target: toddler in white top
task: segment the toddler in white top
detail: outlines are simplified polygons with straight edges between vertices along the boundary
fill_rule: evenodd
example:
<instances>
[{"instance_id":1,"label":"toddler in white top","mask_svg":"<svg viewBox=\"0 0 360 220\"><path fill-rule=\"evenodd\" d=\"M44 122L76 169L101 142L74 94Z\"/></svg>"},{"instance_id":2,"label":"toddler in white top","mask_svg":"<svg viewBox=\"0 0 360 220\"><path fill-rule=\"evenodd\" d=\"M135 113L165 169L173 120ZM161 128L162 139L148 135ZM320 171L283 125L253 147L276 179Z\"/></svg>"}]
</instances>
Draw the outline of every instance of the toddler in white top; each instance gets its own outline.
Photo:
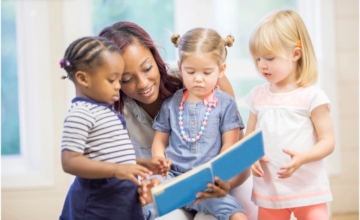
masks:
<instances>
[{"instance_id":1,"label":"toddler in white top","mask_svg":"<svg viewBox=\"0 0 360 220\"><path fill-rule=\"evenodd\" d=\"M258 71L269 83L254 88L244 99L250 109L250 114L246 134L250 133L257 128L262 128L265 147L265 156L251 167L254 178L252 198L255 204L259 206L259 212L258 219L266 219L289 220L292 212L298 220L313 219L321 220L328 219L326 203L332 200L329 184L322 159L331 154L334 148L334 136L329 107L329 100L323 91L314 86L318 75L316 60L311 41L301 17L295 12L291 10L273 12L260 22L252 34L249 45L251 53Z\"/></svg>"}]
</instances>

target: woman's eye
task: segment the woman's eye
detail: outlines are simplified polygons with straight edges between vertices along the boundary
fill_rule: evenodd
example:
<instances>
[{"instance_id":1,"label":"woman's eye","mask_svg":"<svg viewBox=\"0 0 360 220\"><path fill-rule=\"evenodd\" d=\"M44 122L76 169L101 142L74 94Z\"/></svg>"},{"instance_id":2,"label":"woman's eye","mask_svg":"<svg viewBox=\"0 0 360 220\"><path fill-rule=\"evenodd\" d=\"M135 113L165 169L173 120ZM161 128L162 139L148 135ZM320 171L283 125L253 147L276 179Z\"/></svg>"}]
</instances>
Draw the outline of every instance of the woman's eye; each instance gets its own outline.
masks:
<instances>
[{"instance_id":1,"label":"woman's eye","mask_svg":"<svg viewBox=\"0 0 360 220\"><path fill-rule=\"evenodd\" d=\"M267 58L268 61L270 61L274 60L274 58Z\"/></svg>"},{"instance_id":2,"label":"woman's eye","mask_svg":"<svg viewBox=\"0 0 360 220\"><path fill-rule=\"evenodd\" d=\"M144 72L149 72L152 68L153 66L152 65L150 66L146 69L145 68Z\"/></svg>"},{"instance_id":3,"label":"woman's eye","mask_svg":"<svg viewBox=\"0 0 360 220\"><path fill-rule=\"evenodd\" d=\"M121 83L125 84L129 82L131 82L129 81L133 78L128 78L130 79L123 79L122 78Z\"/></svg>"},{"instance_id":4,"label":"woman's eye","mask_svg":"<svg viewBox=\"0 0 360 220\"><path fill-rule=\"evenodd\" d=\"M194 74L196 72L186 72L189 74Z\"/></svg>"}]
</instances>

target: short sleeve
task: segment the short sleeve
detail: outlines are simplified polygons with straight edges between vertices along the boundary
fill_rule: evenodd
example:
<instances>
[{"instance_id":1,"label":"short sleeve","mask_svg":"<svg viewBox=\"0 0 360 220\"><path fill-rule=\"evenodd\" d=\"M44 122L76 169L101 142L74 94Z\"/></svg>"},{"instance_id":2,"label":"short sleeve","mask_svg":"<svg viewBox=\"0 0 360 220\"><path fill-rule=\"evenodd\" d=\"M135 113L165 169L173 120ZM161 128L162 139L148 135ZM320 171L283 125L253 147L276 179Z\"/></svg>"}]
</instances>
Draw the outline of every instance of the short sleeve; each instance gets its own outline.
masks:
<instances>
[{"instance_id":1,"label":"short sleeve","mask_svg":"<svg viewBox=\"0 0 360 220\"><path fill-rule=\"evenodd\" d=\"M225 99L223 104L222 105L221 119L220 126L220 131L221 133L225 133L225 132L235 128L240 128L241 130L245 128L242 118L238 109L236 101L229 95L228 95L224 93L223 92L222 99Z\"/></svg>"},{"instance_id":2,"label":"short sleeve","mask_svg":"<svg viewBox=\"0 0 360 220\"><path fill-rule=\"evenodd\" d=\"M317 107L324 104L327 104L330 111L330 102L327 96L323 90L316 88L314 92L310 98L309 107L310 113Z\"/></svg>"},{"instance_id":3,"label":"short sleeve","mask_svg":"<svg viewBox=\"0 0 360 220\"><path fill-rule=\"evenodd\" d=\"M61 150L68 150L77 152L84 153L85 147L89 132L94 125L95 119L91 113L88 109L82 106L76 106L70 109L64 121L62 139Z\"/></svg>"},{"instance_id":4,"label":"short sleeve","mask_svg":"<svg viewBox=\"0 0 360 220\"><path fill-rule=\"evenodd\" d=\"M158 114L154 120L153 125L152 124L153 129L166 133L170 133L171 129L170 122L170 108L169 108L171 104L171 97L167 99L163 102L163 103Z\"/></svg>"},{"instance_id":5,"label":"short sleeve","mask_svg":"<svg viewBox=\"0 0 360 220\"><path fill-rule=\"evenodd\" d=\"M255 108L254 107L254 99L255 91L257 87L256 87L252 89L243 99L244 102L247 106L251 112L257 115L257 112Z\"/></svg>"}]
</instances>

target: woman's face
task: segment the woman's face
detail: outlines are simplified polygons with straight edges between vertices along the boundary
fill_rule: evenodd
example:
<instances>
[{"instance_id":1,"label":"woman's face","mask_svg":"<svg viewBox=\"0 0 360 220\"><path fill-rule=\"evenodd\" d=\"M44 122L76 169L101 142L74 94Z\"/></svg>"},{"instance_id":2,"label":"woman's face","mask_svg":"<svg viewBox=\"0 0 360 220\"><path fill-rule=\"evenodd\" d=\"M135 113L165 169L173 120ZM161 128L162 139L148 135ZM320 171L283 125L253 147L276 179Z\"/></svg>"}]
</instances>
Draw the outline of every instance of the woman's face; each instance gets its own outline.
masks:
<instances>
[{"instance_id":1,"label":"woman's face","mask_svg":"<svg viewBox=\"0 0 360 220\"><path fill-rule=\"evenodd\" d=\"M144 47L137 43L127 46L122 54L125 64L125 68L120 82L121 86L121 90L129 97L142 103L146 104L150 104L156 101L158 97L159 93L160 81L160 73L158 67L150 50Z\"/></svg>"}]
</instances>

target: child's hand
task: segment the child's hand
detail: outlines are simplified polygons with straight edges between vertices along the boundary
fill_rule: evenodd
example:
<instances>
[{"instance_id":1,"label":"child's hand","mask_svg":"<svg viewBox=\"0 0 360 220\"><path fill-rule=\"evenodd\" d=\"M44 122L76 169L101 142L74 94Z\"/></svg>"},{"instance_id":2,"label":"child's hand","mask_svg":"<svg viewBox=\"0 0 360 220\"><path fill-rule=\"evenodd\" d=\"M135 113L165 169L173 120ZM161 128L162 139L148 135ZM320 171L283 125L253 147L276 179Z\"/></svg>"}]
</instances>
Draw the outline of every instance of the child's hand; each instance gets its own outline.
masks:
<instances>
[{"instance_id":1,"label":"child's hand","mask_svg":"<svg viewBox=\"0 0 360 220\"><path fill-rule=\"evenodd\" d=\"M297 152L286 149L283 149L283 152L291 156L292 159L291 162L286 165L281 167L279 172L277 173L279 178L286 178L291 177L294 172L300 167L303 165L304 157L304 153Z\"/></svg>"},{"instance_id":2,"label":"child's hand","mask_svg":"<svg viewBox=\"0 0 360 220\"><path fill-rule=\"evenodd\" d=\"M140 176L143 179L148 178L153 173L146 168L140 165L134 164L117 164L116 166L115 177L119 179L126 179L134 182L135 184L140 185L140 181L136 178L136 176Z\"/></svg>"},{"instance_id":3,"label":"child's hand","mask_svg":"<svg viewBox=\"0 0 360 220\"><path fill-rule=\"evenodd\" d=\"M172 163L173 162L169 159L161 157L154 157L147 160L147 162L146 167L154 173L152 174L158 174L162 175L163 178L166 178L170 169L170 167Z\"/></svg>"},{"instance_id":4,"label":"child's hand","mask_svg":"<svg viewBox=\"0 0 360 220\"><path fill-rule=\"evenodd\" d=\"M161 183L157 178L153 178L149 180L151 181L143 181L138 189L139 199L142 205L147 205L145 204L151 203L153 202L153 198L152 198L150 189L156 186L161 184Z\"/></svg>"},{"instance_id":5,"label":"child's hand","mask_svg":"<svg viewBox=\"0 0 360 220\"><path fill-rule=\"evenodd\" d=\"M269 162L269 160L267 156L263 156L260 160L254 163L251 167L251 169L253 176L259 177L263 177L264 176L264 172L260 164L260 161L267 162Z\"/></svg>"}]
</instances>

